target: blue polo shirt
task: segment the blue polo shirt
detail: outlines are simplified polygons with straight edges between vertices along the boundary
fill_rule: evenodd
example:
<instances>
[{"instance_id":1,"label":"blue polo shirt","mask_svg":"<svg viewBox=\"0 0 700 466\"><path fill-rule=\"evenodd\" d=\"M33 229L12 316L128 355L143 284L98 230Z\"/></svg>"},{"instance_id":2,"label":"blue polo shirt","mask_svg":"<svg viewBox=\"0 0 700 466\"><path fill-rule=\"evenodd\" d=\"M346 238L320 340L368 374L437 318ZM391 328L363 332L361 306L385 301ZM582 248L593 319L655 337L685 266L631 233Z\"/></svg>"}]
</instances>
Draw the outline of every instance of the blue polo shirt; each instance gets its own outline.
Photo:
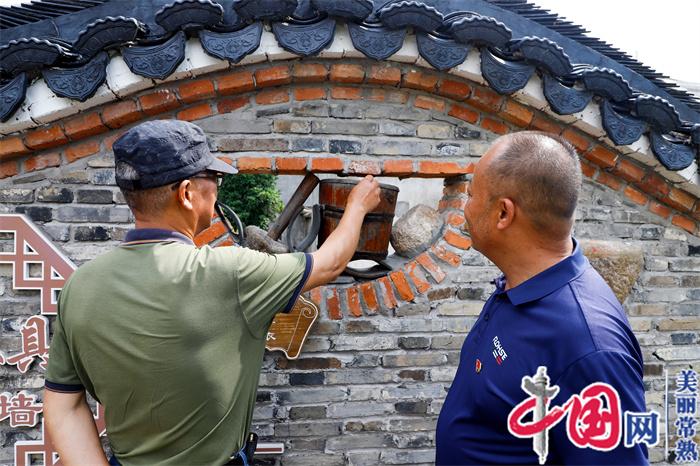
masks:
<instances>
[{"instance_id":1,"label":"blue polo shirt","mask_svg":"<svg viewBox=\"0 0 700 466\"><path fill-rule=\"evenodd\" d=\"M587 260L574 240L573 255L506 292L504 276L496 280L496 290L488 300L463 345L458 370L439 417L436 436L436 464L441 465L486 464L538 464L538 457L533 450L533 438L518 438L508 432L507 419L512 408L530 396L520 387L523 376L534 376L539 366L546 366L551 385L558 385L559 393L551 400L550 408L561 405L592 382L604 382L613 386L620 394L622 438L618 447L608 452L576 447L566 435L567 417L549 431L549 452L546 464L648 464L646 446L624 447L624 411L644 412L643 360L639 346L623 310L612 291ZM529 414L523 421L532 422Z\"/></svg>"}]
</instances>

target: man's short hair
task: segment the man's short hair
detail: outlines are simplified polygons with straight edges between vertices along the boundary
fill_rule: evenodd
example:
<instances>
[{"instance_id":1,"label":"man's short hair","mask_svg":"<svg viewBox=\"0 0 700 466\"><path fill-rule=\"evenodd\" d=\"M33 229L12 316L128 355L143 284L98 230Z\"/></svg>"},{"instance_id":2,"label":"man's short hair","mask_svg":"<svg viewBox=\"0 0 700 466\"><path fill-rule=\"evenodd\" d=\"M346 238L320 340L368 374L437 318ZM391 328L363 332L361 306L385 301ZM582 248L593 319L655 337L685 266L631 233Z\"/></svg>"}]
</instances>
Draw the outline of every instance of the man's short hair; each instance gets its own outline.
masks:
<instances>
[{"instance_id":1,"label":"man's short hair","mask_svg":"<svg viewBox=\"0 0 700 466\"><path fill-rule=\"evenodd\" d=\"M567 141L559 136L537 131L523 131L504 136L501 149L491 163L488 170L492 197L510 197L520 206L531 221L539 230L559 236L562 232L568 234L572 224L582 182L581 166L576 151Z\"/></svg>"},{"instance_id":2,"label":"man's short hair","mask_svg":"<svg viewBox=\"0 0 700 466\"><path fill-rule=\"evenodd\" d=\"M132 212L147 216L153 216L163 212L166 207L172 195L171 185L167 185L148 189L136 189L132 190L120 188L127 204ZM116 163L115 168L115 173L116 177L126 180L135 181L139 180L139 173L129 164L121 161Z\"/></svg>"}]
</instances>

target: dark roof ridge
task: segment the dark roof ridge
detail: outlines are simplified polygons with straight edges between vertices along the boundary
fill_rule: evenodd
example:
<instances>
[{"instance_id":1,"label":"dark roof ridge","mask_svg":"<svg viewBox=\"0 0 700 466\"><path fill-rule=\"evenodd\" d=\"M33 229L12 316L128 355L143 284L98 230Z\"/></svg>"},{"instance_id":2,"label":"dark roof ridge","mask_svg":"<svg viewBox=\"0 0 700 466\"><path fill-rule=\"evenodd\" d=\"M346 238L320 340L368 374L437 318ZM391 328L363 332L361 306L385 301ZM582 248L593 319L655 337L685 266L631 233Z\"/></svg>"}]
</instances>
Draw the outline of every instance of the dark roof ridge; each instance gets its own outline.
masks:
<instances>
[{"instance_id":1,"label":"dark roof ridge","mask_svg":"<svg viewBox=\"0 0 700 466\"><path fill-rule=\"evenodd\" d=\"M498 7L515 13L552 30L600 53L642 76L694 110L700 113L700 98L684 89L670 77L641 62L613 45L601 39L588 35L590 32L583 27L550 10L537 5L528 0L484 0ZM80 11L111 2L112 0L34 0L18 5L0 8L0 31L15 27L39 22ZM406 3L406 0L374 0L375 8L390 7L398 3ZM424 0L423 2L413 1L408 3L422 3L430 8L434 8L431 4L449 3L451 7L460 3L459 1ZM154 4L154 8L162 8L164 2L148 1ZM466 0L462 2L467 7L471 2Z\"/></svg>"}]
</instances>

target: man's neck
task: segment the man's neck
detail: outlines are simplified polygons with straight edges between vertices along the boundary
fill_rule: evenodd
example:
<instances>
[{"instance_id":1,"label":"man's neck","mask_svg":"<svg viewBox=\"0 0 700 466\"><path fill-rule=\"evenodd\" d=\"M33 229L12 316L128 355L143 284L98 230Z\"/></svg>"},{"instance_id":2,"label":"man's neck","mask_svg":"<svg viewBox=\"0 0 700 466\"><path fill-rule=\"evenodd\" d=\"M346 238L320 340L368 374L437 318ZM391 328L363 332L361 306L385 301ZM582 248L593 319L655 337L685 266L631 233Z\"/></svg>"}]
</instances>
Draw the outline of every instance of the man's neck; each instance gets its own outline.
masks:
<instances>
[{"instance_id":1,"label":"man's neck","mask_svg":"<svg viewBox=\"0 0 700 466\"><path fill-rule=\"evenodd\" d=\"M573 251L573 242L570 238L566 240L554 243L545 247L529 244L525 247L510 251L501 258L498 262L494 261L499 268L504 273L506 280L506 290L514 288L565 259L571 255Z\"/></svg>"},{"instance_id":2,"label":"man's neck","mask_svg":"<svg viewBox=\"0 0 700 466\"><path fill-rule=\"evenodd\" d=\"M166 219L146 220L136 217L135 226L138 229L160 229L179 232L192 240L195 238L194 229L191 229L184 225L181 225L175 222L171 222Z\"/></svg>"}]
</instances>

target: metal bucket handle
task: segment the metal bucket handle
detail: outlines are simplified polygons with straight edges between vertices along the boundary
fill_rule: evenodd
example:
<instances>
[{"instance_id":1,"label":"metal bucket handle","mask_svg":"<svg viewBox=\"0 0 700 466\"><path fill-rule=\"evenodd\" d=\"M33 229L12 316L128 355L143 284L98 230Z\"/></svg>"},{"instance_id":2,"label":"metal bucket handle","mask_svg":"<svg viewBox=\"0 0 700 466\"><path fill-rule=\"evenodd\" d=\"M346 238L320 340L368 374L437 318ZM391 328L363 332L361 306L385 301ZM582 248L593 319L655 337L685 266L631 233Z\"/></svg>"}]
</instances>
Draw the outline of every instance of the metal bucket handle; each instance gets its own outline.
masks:
<instances>
[{"instance_id":1,"label":"metal bucket handle","mask_svg":"<svg viewBox=\"0 0 700 466\"><path fill-rule=\"evenodd\" d=\"M243 245L245 240L245 229L243 223L233 209L227 205L216 200L215 209L222 223L223 223L232 239L237 245Z\"/></svg>"}]
</instances>

